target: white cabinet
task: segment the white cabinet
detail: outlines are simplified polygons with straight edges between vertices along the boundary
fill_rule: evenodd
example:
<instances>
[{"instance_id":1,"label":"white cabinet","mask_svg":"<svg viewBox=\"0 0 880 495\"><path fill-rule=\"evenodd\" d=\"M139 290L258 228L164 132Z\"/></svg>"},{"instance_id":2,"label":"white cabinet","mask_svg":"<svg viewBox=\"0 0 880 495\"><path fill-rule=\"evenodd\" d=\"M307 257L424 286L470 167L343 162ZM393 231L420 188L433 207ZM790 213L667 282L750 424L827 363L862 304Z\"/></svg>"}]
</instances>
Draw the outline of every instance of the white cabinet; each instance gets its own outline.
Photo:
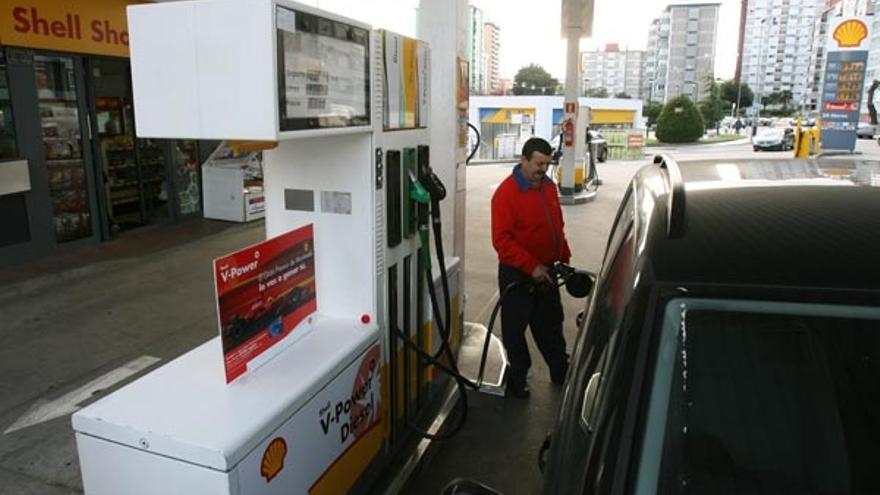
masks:
<instances>
[{"instance_id":1,"label":"white cabinet","mask_svg":"<svg viewBox=\"0 0 880 495\"><path fill-rule=\"evenodd\" d=\"M90 495L260 495L346 493L356 480L348 473L359 472L379 453L383 442L380 363L378 328L351 321L316 317L310 332L271 360L230 384L225 384L220 338L214 339L155 370L72 415L85 493Z\"/></svg>"},{"instance_id":2,"label":"white cabinet","mask_svg":"<svg viewBox=\"0 0 880 495\"><path fill-rule=\"evenodd\" d=\"M215 151L202 167L202 175L204 202L204 218L243 222L265 217L265 200L263 188L260 154L251 152L235 157L225 142Z\"/></svg>"}]
</instances>

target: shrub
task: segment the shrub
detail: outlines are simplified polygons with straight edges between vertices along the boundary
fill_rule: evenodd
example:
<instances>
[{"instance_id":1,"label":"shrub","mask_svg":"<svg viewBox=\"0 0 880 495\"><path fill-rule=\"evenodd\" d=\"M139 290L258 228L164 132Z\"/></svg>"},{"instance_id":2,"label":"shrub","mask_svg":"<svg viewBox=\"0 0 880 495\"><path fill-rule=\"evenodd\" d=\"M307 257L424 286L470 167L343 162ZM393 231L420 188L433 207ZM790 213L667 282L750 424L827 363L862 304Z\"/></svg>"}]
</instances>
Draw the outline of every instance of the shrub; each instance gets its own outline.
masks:
<instances>
[{"instance_id":1,"label":"shrub","mask_svg":"<svg viewBox=\"0 0 880 495\"><path fill-rule=\"evenodd\" d=\"M704 120L699 111L688 96L679 96L669 101L664 108L657 121L656 134L658 141L666 143L681 143L696 142L704 133Z\"/></svg>"}]
</instances>

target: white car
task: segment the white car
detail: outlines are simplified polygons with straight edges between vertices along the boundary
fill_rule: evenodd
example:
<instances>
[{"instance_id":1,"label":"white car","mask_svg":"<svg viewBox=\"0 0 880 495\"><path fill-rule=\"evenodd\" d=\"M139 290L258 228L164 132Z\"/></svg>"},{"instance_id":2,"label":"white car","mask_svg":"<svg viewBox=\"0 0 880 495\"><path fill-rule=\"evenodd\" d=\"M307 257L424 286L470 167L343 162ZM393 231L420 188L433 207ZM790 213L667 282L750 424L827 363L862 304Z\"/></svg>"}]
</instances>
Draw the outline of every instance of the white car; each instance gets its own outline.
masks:
<instances>
[{"instance_id":1,"label":"white car","mask_svg":"<svg viewBox=\"0 0 880 495\"><path fill-rule=\"evenodd\" d=\"M877 127L869 123L859 122L856 130L857 138L862 139L872 139L877 132Z\"/></svg>"},{"instance_id":2,"label":"white car","mask_svg":"<svg viewBox=\"0 0 880 495\"><path fill-rule=\"evenodd\" d=\"M758 130L757 134L751 138L754 151L771 150L786 151L794 148L794 131L790 128L763 128Z\"/></svg>"}]
</instances>

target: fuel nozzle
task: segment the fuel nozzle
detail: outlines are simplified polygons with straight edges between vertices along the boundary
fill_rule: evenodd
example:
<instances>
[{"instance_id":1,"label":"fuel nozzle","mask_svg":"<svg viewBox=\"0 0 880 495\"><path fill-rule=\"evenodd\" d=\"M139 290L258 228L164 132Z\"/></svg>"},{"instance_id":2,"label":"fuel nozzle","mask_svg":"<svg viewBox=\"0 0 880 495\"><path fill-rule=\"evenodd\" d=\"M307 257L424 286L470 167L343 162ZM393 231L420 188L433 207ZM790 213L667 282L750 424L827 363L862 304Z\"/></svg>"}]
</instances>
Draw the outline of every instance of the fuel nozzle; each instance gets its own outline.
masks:
<instances>
[{"instance_id":1,"label":"fuel nozzle","mask_svg":"<svg viewBox=\"0 0 880 495\"><path fill-rule=\"evenodd\" d=\"M582 270L577 269L567 264L561 262L557 262L549 269L550 275L559 281L560 285L565 285L567 291L572 297L581 298L588 296L591 291L594 284L595 274Z\"/></svg>"},{"instance_id":2,"label":"fuel nozzle","mask_svg":"<svg viewBox=\"0 0 880 495\"><path fill-rule=\"evenodd\" d=\"M409 199L420 204L429 204L431 197L428 191L421 183L412 170L410 170L408 175L411 184L409 196Z\"/></svg>"},{"instance_id":3,"label":"fuel nozzle","mask_svg":"<svg viewBox=\"0 0 880 495\"><path fill-rule=\"evenodd\" d=\"M444 185L437 175L433 171L429 163L429 146L422 145L418 147L418 158L419 180L423 184L430 194L432 202L438 202L442 200L446 197L446 189Z\"/></svg>"}]
</instances>

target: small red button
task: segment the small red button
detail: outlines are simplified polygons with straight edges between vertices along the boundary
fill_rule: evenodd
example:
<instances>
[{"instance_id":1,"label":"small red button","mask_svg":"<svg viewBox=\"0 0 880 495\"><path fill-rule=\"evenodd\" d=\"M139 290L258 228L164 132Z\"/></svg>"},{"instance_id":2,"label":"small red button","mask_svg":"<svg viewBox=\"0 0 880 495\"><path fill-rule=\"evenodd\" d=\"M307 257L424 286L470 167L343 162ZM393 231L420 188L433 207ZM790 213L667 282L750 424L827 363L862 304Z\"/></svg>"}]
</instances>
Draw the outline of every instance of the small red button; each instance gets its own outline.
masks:
<instances>
[{"instance_id":1,"label":"small red button","mask_svg":"<svg viewBox=\"0 0 880 495\"><path fill-rule=\"evenodd\" d=\"M363 314L361 317L361 322L364 324L369 324L371 320L370 315L366 314Z\"/></svg>"}]
</instances>

